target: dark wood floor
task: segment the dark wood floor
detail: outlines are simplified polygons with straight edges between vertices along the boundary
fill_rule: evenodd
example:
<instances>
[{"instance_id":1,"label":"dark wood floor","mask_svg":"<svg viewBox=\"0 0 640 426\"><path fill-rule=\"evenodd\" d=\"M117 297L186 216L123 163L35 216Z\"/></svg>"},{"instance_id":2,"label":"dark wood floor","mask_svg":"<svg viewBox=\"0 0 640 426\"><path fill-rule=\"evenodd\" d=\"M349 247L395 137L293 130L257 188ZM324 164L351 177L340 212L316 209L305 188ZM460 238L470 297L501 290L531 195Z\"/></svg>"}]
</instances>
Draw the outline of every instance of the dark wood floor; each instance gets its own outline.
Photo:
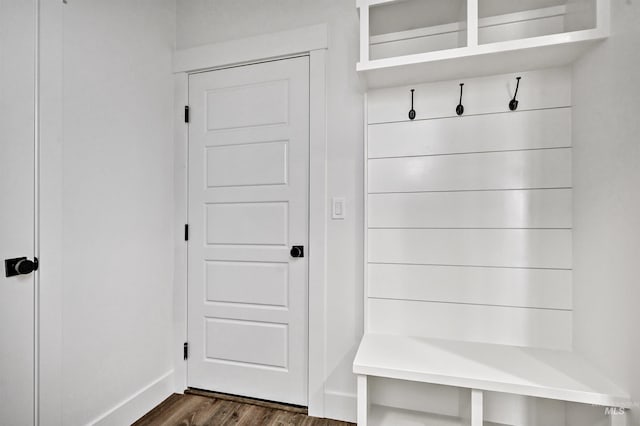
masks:
<instances>
[{"instance_id":1,"label":"dark wood floor","mask_svg":"<svg viewBox=\"0 0 640 426\"><path fill-rule=\"evenodd\" d=\"M346 426L352 424L333 420L323 419L306 416L306 409L259 401L255 401L243 398L237 398L218 395L218 397L202 396L207 393L193 392L197 394L173 394L134 424L134 426L202 426L217 425L268 426L300 425L305 426Z\"/></svg>"}]
</instances>

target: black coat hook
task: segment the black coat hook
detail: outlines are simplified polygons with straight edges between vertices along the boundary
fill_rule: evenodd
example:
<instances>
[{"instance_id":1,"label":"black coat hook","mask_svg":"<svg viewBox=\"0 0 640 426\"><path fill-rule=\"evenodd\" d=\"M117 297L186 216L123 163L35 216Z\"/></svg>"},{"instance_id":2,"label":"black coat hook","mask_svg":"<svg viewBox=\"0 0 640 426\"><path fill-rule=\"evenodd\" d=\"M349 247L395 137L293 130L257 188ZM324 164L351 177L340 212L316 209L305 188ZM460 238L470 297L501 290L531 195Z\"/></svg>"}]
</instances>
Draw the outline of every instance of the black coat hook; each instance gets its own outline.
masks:
<instances>
[{"instance_id":1,"label":"black coat hook","mask_svg":"<svg viewBox=\"0 0 640 426\"><path fill-rule=\"evenodd\" d=\"M463 89L464 83L460 83L460 98L459 103L456 108L456 112L458 116L459 116L463 115L464 111L464 106L462 105L462 101Z\"/></svg>"},{"instance_id":2,"label":"black coat hook","mask_svg":"<svg viewBox=\"0 0 640 426\"><path fill-rule=\"evenodd\" d=\"M509 108L512 112L513 111L517 110L519 102L518 103L517 96L518 90L521 77L517 77L517 84L513 99L509 102Z\"/></svg>"},{"instance_id":3,"label":"black coat hook","mask_svg":"<svg viewBox=\"0 0 640 426\"><path fill-rule=\"evenodd\" d=\"M408 116L410 120L414 120L416 116L416 112L414 109L414 89L411 89L411 108L408 114Z\"/></svg>"}]
</instances>

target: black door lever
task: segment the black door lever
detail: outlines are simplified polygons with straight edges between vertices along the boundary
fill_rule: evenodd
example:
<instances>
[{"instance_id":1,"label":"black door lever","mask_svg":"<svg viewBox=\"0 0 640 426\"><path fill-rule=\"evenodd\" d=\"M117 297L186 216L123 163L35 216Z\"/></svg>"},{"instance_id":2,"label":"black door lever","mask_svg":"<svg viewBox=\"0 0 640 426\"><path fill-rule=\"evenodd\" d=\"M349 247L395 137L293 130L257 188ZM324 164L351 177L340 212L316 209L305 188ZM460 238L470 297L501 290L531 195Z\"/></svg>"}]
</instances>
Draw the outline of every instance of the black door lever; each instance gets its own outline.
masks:
<instances>
[{"instance_id":1,"label":"black door lever","mask_svg":"<svg viewBox=\"0 0 640 426\"><path fill-rule=\"evenodd\" d=\"M290 253L291 257L297 258L301 258L304 257L304 246L292 246Z\"/></svg>"},{"instance_id":2,"label":"black door lever","mask_svg":"<svg viewBox=\"0 0 640 426\"><path fill-rule=\"evenodd\" d=\"M21 258L5 259L5 273L6 277L10 277L20 275L30 274L38 269L38 260L35 256L33 261L28 259L25 257L19 257Z\"/></svg>"}]
</instances>

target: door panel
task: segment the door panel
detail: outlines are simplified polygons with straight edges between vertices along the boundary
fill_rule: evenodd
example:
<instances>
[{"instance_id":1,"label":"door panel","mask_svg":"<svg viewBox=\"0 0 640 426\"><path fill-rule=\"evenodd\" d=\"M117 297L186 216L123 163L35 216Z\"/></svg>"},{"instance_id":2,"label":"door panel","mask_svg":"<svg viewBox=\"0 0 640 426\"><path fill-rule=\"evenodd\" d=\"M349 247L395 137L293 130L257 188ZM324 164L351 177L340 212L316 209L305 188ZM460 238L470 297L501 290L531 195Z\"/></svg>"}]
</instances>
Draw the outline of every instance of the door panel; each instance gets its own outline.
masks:
<instances>
[{"instance_id":1,"label":"door panel","mask_svg":"<svg viewBox=\"0 0 640 426\"><path fill-rule=\"evenodd\" d=\"M276 246L286 246L288 241L288 202L245 202L243 203L219 203L207 205L207 244L216 244L257 245Z\"/></svg>"},{"instance_id":2,"label":"door panel","mask_svg":"<svg viewBox=\"0 0 640 426\"><path fill-rule=\"evenodd\" d=\"M207 149L207 187L242 186L269 185L283 185L287 183L287 141L277 141L275 142L265 142L248 144L211 147Z\"/></svg>"},{"instance_id":3,"label":"door panel","mask_svg":"<svg viewBox=\"0 0 640 426\"><path fill-rule=\"evenodd\" d=\"M307 258L292 258L289 252L292 245L308 245L308 165L309 117L308 58L304 57L196 74L189 77L190 120L189 129L189 229L188 335L190 348L188 364L188 385L192 387L302 405L307 404Z\"/></svg>"},{"instance_id":4,"label":"door panel","mask_svg":"<svg viewBox=\"0 0 640 426\"><path fill-rule=\"evenodd\" d=\"M207 346L206 355L208 359L238 363L254 364L260 366L267 366L287 368L288 328L286 324L278 324L259 321L244 321L213 318L207 318L206 334Z\"/></svg>"},{"instance_id":5,"label":"door panel","mask_svg":"<svg viewBox=\"0 0 640 426\"><path fill-rule=\"evenodd\" d=\"M241 84L239 86L214 89L206 92L207 120L207 130L219 130L284 124L288 123L289 101L289 82L286 78L278 81L262 81L257 83ZM238 108L229 108L229 105L236 105Z\"/></svg>"},{"instance_id":6,"label":"door panel","mask_svg":"<svg viewBox=\"0 0 640 426\"><path fill-rule=\"evenodd\" d=\"M209 261L207 265L206 275L207 285L207 302L222 302L252 304L287 307L288 301L288 273L289 267L288 263L260 262L215 262ZM254 278L260 276L260 281Z\"/></svg>"},{"instance_id":7,"label":"door panel","mask_svg":"<svg viewBox=\"0 0 640 426\"><path fill-rule=\"evenodd\" d=\"M0 0L0 7L0 269L0 424L20 426L34 424L34 274L5 278L4 258L34 257L34 40L34 2L19 0Z\"/></svg>"}]
</instances>

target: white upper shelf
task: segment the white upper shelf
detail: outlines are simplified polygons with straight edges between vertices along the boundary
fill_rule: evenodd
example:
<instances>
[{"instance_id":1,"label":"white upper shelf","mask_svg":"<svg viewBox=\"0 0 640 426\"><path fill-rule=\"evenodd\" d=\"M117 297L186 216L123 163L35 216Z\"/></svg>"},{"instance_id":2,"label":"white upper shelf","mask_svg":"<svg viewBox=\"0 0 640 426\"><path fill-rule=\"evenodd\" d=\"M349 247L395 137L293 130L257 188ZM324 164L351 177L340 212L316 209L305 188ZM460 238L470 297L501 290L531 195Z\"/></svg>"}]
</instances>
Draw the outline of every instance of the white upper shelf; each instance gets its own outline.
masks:
<instances>
[{"instance_id":1,"label":"white upper shelf","mask_svg":"<svg viewBox=\"0 0 640 426\"><path fill-rule=\"evenodd\" d=\"M369 87L373 88L457 78L531 70L565 65L573 62L592 46L609 36L609 0L563 0L531 1L532 9L510 10L509 0L459 0L464 16L438 16L439 2L452 0L356 0L360 14L360 60L356 69L365 75ZM393 32L385 31L371 35L372 9L376 15L376 22L384 22L387 8L412 3L429 10L429 21L439 23L415 29L416 16L412 16L413 26ZM402 12L416 14L417 8L406 7L388 16L389 23L403 20Z\"/></svg>"}]
</instances>

